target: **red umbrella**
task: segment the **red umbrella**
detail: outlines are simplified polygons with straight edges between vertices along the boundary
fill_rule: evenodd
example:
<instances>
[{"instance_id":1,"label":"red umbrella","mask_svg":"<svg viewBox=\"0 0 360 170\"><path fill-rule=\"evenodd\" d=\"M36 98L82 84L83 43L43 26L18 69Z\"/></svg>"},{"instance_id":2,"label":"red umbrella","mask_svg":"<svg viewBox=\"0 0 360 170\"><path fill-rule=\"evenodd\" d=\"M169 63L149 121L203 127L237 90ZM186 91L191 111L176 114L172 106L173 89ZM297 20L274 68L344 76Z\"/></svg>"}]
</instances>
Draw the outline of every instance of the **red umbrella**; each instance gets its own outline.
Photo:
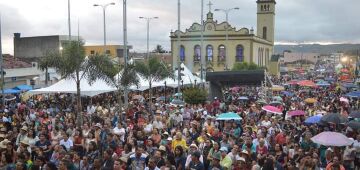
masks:
<instances>
[{"instance_id":1,"label":"red umbrella","mask_svg":"<svg viewBox=\"0 0 360 170\"><path fill-rule=\"evenodd\" d=\"M299 81L297 84L301 86L310 87L316 87L317 86L313 81L307 80L302 80L304 81Z\"/></svg>"},{"instance_id":2,"label":"red umbrella","mask_svg":"<svg viewBox=\"0 0 360 170\"><path fill-rule=\"evenodd\" d=\"M287 83L287 84L291 85L295 85L299 82L296 80L292 80Z\"/></svg>"},{"instance_id":3,"label":"red umbrella","mask_svg":"<svg viewBox=\"0 0 360 170\"><path fill-rule=\"evenodd\" d=\"M296 110L294 111L290 111L288 114L288 115L293 116L301 116L306 114L304 111L300 110Z\"/></svg>"}]
</instances>

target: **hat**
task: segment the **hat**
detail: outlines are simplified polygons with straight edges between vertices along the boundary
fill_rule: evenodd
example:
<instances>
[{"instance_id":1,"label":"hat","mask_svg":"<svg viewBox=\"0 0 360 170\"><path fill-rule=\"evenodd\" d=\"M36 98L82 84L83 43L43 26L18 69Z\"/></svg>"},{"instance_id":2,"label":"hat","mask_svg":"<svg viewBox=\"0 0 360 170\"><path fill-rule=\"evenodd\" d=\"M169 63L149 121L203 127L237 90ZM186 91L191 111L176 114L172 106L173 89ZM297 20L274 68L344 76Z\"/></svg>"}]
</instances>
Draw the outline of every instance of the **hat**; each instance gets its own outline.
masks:
<instances>
[{"instance_id":1,"label":"hat","mask_svg":"<svg viewBox=\"0 0 360 170\"><path fill-rule=\"evenodd\" d=\"M181 112L177 109L173 112L175 113L179 113Z\"/></svg>"},{"instance_id":2,"label":"hat","mask_svg":"<svg viewBox=\"0 0 360 170\"><path fill-rule=\"evenodd\" d=\"M245 162L245 158L241 157L237 155L236 158L237 161L241 161Z\"/></svg>"},{"instance_id":3,"label":"hat","mask_svg":"<svg viewBox=\"0 0 360 170\"><path fill-rule=\"evenodd\" d=\"M25 139L20 142L20 143L25 145L29 145L29 143L27 139Z\"/></svg>"},{"instance_id":4,"label":"hat","mask_svg":"<svg viewBox=\"0 0 360 170\"><path fill-rule=\"evenodd\" d=\"M249 154L247 150L244 150L240 153L247 154L248 155Z\"/></svg>"},{"instance_id":5,"label":"hat","mask_svg":"<svg viewBox=\"0 0 360 170\"><path fill-rule=\"evenodd\" d=\"M162 145L160 146L159 146L158 150L161 151L167 152L166 151L166 147Z\"/></svg>"},{"instance_id":6,"label":"hat","mask_svg":"<svg viewBox=\"0 0 360 170\"><path fill-rule=\"evenodd\" d=\"M167 139L168 141L172 141L173 140L172 137L168 137Z\"/></svg>"},{"instance_id":7,"label":"hat","mask_svg":"<svg viewBox=\"0 0 360 170\"><path fill-rule=\"evenodd\" d=\"M0 142L0 148L2 149L6 149L7 147L7 145L6 147L7 143L11 142L7 139L4 139L4 140Z\"/></svg>"},{"instance_id":8,"label":"hat","mask_svg":"<svg viewBox=\"0 0 360 170\"><path fill-rule=\"evenodd\" d=\"M169 136L169 133L166 131L162 134L165 135Z\"/></svg>"},{"instance_id":9,"label":"hat","mask_svg":"<svg viewBox=\"0 0 360 170\"><path fill-rule=\"evenodd\" d=\"M220 161L221 159L221 154L217 152L218 153L216 153L211 157L214 159L216 159Z\"/></svg>"},{"instance_id":10,"label":"hat","mask_svg":"<svg viewBox=\"0 0 360 170\"><path fill-rule=\"evenodd\" d=\"M127 162L128 160L128 158L123 156L122 158L121 156L119 160L123 162Z\"/></svg>"},{"instance_id":11,"label":"hat","mask_svg":"<svg viewBox=\"0 0 360 170\"><path fill-rule=\"evenodd\" d=\"M5 134L0 134L0 138L5 138Z\"/></svg>"},{"instance_id":12,"label":"hat","mask_svg":"<svg viewBox=\"0 0 360 170\"><path fill-rule=\"evenodd\" d=\"M220 151L227 152L228 151L227 147L222 147L221 146Z\"/></svg>"},{"instance_id":13,"label":"hat","mask_svg":"<svg viewBox=\"0 0 360 170\"><path fill-rule=\"evenodd\" d=\"M102 125L99 123L97 123L96 122L95 127L102 128Z\"/></svg>"},{"instance_id":14,"label":"hat","mask_svg":"<svg viewBox=\"0 0 360 170\"><path fill-rule=\"evenodd\" d=\"M161 114L162 112L160 110L156 110L155 114Z\"/></svg>"},{"instance_id":15,"label":"hat","mask_svg":"<svg viewBox=\"0 0 360 170\"><path fill-rule=\"evenodd\" d=\"M192 148L190 147L195 147L197 149L198 148L196 144L192 144L188 147Z\"/></svg>"},{"instance_id":16,"label":"hat","mask_svg":"<svg viewBox=\"0 0 360 170\"><path fill-rule=\"evenodd\" d=\"M28 131L28 128L25 126L23 126L20 130Z\"/></svg>"},{"instance_id":17,"label":"hat","mask_svg":"<svg viewBox=\"0 0 360 170\"><path fill-rule=\"evenodd\" d=\"M330 147L326 150L332 152L333 152L333 151Z\"/></svg>"},{"instance_id":18,"label":"hat","mask_svg":"<svg viewBox=\"0 0 360 170\"><path fill-rule=\"evenodd\" d=\"M192 153L192 156L199 158L200 158L201 155L200 152L196 151L197 152Z\"/></svg>"}]
</instances>

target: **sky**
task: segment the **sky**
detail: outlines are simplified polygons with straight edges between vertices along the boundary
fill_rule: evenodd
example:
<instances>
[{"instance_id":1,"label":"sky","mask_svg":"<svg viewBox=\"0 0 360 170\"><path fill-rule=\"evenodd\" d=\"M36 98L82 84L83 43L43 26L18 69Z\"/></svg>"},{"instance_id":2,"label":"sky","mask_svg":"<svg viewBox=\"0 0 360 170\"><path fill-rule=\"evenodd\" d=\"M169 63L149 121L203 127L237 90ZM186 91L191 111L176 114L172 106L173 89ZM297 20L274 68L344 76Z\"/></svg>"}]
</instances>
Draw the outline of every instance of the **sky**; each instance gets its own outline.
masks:
<instances>
[{"instance_id":1,"label":"sky","mask_svg":"<svg viewBox=\"0 0 360 170\"><path fill-rule=\"evenodd\" d=\"M276 9L276 13L275 40L277 44L310 43L321 43L325 44L334 43L360 43L360 22L358 19L360 12L358 8L360 5L360 0L277 0ZM53 35L68 35L67 12L67 0L0 0L0 9L2 25L2 45L3 53L8 53L13 54L13 33L17 32L21 33L21 37ZM135 51L142 52L146 52L146 21L139 19L140 16L151 17L159 16L159 20L152 20L150 24L150 49L154 49L157 44L162 45L166 50L170 50L170 32L177 29L177 0L128 0L128 43L133 46ZM103 42L103 16L101 7L94 7L93 4L103 4L115 2L115 6L109 6L106 10L107 44L123 44L123 31L122 0L71 0L71 20L72 34L77 36L79 24L79 33L88 45L101 45ZM239 7L240 10L231 12L229 19L230 24L238 29L243 27L256 29L256 0L210 0L214 4L212 9L219 8L228 8ZM195 22L200 22L201 18L201 0L181 0L181 30L188 28ZM225 21L225 14L214 12L214 19L220 22ZM204 12L208 12L208 6L205 5ZM206 5L209 1L204 0Z\"/></svg>"}]
</instances>

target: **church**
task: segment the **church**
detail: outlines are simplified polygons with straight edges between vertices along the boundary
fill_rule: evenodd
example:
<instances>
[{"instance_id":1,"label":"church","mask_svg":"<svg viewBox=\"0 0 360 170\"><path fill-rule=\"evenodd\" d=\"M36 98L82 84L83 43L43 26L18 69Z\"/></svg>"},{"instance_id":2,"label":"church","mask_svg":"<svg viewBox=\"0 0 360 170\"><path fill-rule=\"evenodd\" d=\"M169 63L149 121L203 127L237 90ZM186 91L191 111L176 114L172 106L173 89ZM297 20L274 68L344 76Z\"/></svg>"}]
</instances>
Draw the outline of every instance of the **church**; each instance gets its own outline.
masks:
<instances>
[{"instance_id":1,"label":"church","mask_svg":"<svg viewBox=\"0 0 360 170\"><path fill-rule=\"evenodd\" d=\"M209 11L206 19L203 23L204 27L198 23L193 23L185 32L177 30L170 33L171 43L171 48L174 68L176 68L179 63L183 63L194 73L199 73L202 65L203 71L218 71L231 70L235 62L245 62L249 63L253 62L259 66L269 67L269 63L274 50L275 11L276 0L257 0L257 21L256 34L253 29L243 28L237 29L225 21L220 23L214 19L214 15L211 10L211 3L209 3ZM203 37L203 43L201 43L201 37ZM178 36L180 36L180 40L178 42Z\"/></svg>"}]
</instances>

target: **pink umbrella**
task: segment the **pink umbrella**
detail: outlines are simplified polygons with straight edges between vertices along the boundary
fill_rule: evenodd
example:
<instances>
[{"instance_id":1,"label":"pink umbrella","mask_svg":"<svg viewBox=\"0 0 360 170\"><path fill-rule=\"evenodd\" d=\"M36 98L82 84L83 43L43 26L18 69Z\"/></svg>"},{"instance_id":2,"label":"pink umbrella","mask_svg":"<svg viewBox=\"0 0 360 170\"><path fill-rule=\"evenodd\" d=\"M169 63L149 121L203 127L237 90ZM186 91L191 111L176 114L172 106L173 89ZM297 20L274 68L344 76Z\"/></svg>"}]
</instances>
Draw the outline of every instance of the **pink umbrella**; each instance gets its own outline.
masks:
<instances>
[{"instance_id":1,"label":"pink umbrella","mask_svg":"<svg viewBox=\"0 0 360 170\"><path fill-rule=\"evenodd\" d=\"M347 146L352 144L353 142L353 141L341 133L335 132L323 132L311 138L311 140L315 143L320 144L326 146Z\"/></svg>"},{"instance_id":2,"label":"pink umbrella","mask_svg":"<svg viewBox=\"0 0 360 170\"><path fill-rule=\"evenodd\" d=\"M262 110L272 113L277 114L282 114L282 111L276 107L269 105L262 107Z\"/></svg>"},{"instance_id":3,"label":"pink umbrella","mask_svg":"<svg viewBox=\"0 0 360 170\"><path fill-rule=\"evenodd\" d=\"M300 110L296 110L294 111L290 111L288 114L288 115L293 116L301 116L306 114L304 111Z\"/></svg>"},{"instance_id":4,"label":"pink umbrella","mask_svg":"<svg viewBox=\"0 0 360 170\"><path fill-rule=\"evenodd\" d=\"M340 102L350 103L349 102L349 100L347 98L343 97L342 97L340 98Z\"/></svg>"}]
</instances>

